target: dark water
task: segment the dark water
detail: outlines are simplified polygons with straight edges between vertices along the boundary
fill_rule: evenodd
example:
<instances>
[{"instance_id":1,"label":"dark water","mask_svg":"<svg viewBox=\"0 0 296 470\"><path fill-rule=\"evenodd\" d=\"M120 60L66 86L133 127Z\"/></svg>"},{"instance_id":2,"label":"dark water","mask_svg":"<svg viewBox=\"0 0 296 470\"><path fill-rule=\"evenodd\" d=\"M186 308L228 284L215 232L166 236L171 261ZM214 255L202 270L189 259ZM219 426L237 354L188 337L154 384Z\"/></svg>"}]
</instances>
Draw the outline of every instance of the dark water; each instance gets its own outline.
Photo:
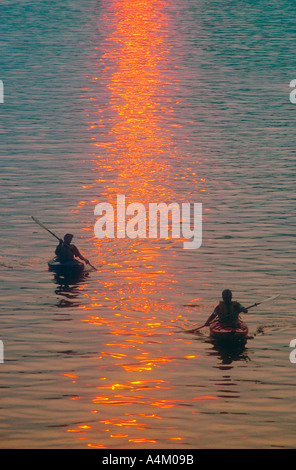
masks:
<instances>
[{"instance_id":1,"label":"dark water","mask_svg":"<svg viewBox=\"0 0 296 470\"><path fill-rule=\"evenodd\" d=\"M295 365L289 361L291 339L296 338L295 305L295 106L289 102L289 82L295 78L295 41L293 3L289 1L168 1L152 0L44 1L4 1L1 5L1 76L5 89L5 102L1 106L1 286L1 339L4 345L4 362L1 367L1 448L8 448L207 448L295 448ZM97 239L94 235L94 206L99 202L114 202L117 194L125 194L128 202L203 202L203 244L198 250L185 250L180 240ZM183 330L202 324L212 311L225 287L232 288L235 298L246 306L280 292L278 300L260 305L245 316L251 336L243 350L224 352L209 341L207 328L194 337ZM67 285L47 270L47 261L53 256L56 240L32 221L31 214L41 219L58 237L69 231L75 234L75 242L98 269Z\"/></svg>"}]
</instances>

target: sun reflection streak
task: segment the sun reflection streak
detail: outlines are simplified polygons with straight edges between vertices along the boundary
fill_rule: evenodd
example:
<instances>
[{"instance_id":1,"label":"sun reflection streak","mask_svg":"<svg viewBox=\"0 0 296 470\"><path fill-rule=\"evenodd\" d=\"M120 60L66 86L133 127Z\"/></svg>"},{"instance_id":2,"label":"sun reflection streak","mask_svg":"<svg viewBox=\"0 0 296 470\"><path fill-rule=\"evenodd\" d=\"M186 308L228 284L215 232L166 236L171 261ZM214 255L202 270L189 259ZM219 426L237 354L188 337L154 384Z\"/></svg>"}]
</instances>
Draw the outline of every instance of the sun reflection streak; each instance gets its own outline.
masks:
<instances>
[{"instance_id":1,"label":"sun reflection streak","mask_svg":"<svg viewBox=\"0 0 296 470\"><path fill-rule=\"evenodd\" d=\"M80 307L81 323L94 328L106 338L96 354L91 355L91 359L97 363L98 371L97 385L92 392L91 407L92 418L97 416L96 426L106 434L106 443L111 440L139 445L145 443L156 444L157 440L151 435L151 421L161 425L165 412L184 403L170 394L172 387L170 381L161 379L161 370L174 366L180 359L174 354L177 348L167 347L177 322L174 297L181 294L174 270L175 245L174 241L114 239L97 240L93 235L94 220L89 218L89 213L98 202L109 202L116 208L116 195L125 194L127 204L136 201L145 205L151 202L174 202L177 198L170 181L177 177L170 162L180 159L174 137L175 92L178 85L177 76L171 66L172 56L168 40L170 32L166 6L161 0L111 0L104 6L100 24L104 37L96 73L92 78L93 92L89 99L89 131L92 144L93 181L84 187L86 196L77 203L77 212L86 217L84 230L88 233L93 246L92 259L103 267L96 288L90 293L86 288L83 292L85 302ZM89 447L105 448L104 444L90 440L92 425L84 424L67 430L78 436L89 439ZM183 440L174 427L164 427L167 433L167 442ZM182 360L196 360L199 355L187 355ZM133 429L141 432L136 438ZM122 428L124 432L116 432L117 428ZM72 374L64 374L70 379ZM75 375L76 383L80 379Z\"/></svg>"}]
</instances>

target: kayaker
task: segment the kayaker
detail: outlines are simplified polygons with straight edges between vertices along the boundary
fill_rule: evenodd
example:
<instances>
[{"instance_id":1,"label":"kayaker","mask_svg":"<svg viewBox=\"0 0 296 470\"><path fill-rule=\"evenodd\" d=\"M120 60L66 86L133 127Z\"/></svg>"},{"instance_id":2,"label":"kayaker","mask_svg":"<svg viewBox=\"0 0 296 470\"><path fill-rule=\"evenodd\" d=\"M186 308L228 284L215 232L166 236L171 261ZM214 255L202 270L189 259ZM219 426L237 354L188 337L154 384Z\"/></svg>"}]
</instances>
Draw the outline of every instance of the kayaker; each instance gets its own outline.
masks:
<instances>
[{"instance_id":1,"label":"kayaker","mask_svg":"<svg viewBox=\"0 0 296 470\"><path fill-rule=\"evenodd\" d=\"M225 289L222 293L222 301L215 307L214 311L210 316L204 325L207 326L218 316L219 321L223 323L223 322L234 325L238 322L240 313L246 313L249 311L240 304L240 303L236 301L232 301L232 293L230 289Z\"/></svg>"},{"instance_id":2,"label":"kayaker","mask_svg":"<svg viewBox=\"0 0 296 470\"><path fill-rule=\"evenodd\" d=\"M90 264L88 260L84 257L82 255L79 251L77 247L75 245L71 244L73 238L73 234L67 233L64 237L64 241L60 240L59 244L56 248L55 253L57 256L58 261L62 262L74 260L75 257L77 257L84 261L86 264Z\"/></svg>"}]
</instances>

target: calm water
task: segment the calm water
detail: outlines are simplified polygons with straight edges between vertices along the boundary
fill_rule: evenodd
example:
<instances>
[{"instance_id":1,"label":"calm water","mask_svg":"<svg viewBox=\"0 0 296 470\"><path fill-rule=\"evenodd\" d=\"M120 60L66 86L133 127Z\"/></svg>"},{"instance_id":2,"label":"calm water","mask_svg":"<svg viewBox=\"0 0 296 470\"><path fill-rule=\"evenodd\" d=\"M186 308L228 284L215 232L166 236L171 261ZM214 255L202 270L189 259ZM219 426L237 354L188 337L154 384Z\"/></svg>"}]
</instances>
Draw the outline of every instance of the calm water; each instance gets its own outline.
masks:
<instances>
[{"instance_id":1,"label":"calm water","mask_svg":"<svg viewBox=\"0 0 296 470\"><path fill-rule=\"evenodd\" d=\"M5 103L1 105L1 285L1 339L4 345L4 362L1 367L1 448L120 448L124 449L277 448L295 448L295 365L289 361L290 341L296 337L295 304L295 106L289 102L289 82L295 78L295 40L293 3L287 0L279 2L169 0L31 1L1 1L1 78L5 87ZM93 209L98 202L114 202L118 193L126 196L127 202L203 202L203 243L201 249L185 250L181 240L95 239ZM213 346L205 329L197 336L184 333L184 329L201 325L212 311L225 287L232 288L235 298L246 306L280 292L281 298L257 307L245 318L252 336L243 350L229 355ZM60 236L71 230L80 249L98 268L98 273L90 269L81 280L66 286L47 271L47 261L52 257L57 241L30 220L33 214Z\"/></svg>"}]
</instances>

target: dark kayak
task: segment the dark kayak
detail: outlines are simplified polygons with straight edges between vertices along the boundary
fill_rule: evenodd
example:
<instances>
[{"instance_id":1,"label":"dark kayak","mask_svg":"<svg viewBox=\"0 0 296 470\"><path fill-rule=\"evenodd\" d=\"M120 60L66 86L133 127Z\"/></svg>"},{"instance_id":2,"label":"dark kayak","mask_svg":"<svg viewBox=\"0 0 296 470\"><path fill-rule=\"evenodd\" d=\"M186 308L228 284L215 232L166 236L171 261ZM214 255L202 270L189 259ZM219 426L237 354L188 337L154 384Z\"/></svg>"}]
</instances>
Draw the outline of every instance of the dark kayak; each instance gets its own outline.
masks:
<instances>
[{"instance_id":1,"label":"dark kayak","mask_svg":"<svg viewBox=\"0 0 296 470\"><path fill-rule=\"evenodd\" d=\"M210 326L210 335L213 339L221 341L244 341L247 339L248 331L248 327L240 320L234 325L218 321L214 321Z\"/></svg>"},{"instance_id":2,"label":"dark kayak","mask_svg":"<svg viewBox=\"0 0 296 470\"><path fill-rule=\"evenodd\" d=\"M55 258L54 258L48 262L49 270L62 275L78 275L82 273L84 269L84 263L81 262L77 260L74 260L62 262L59 261Z\"/></svg>"}]
</instances>

